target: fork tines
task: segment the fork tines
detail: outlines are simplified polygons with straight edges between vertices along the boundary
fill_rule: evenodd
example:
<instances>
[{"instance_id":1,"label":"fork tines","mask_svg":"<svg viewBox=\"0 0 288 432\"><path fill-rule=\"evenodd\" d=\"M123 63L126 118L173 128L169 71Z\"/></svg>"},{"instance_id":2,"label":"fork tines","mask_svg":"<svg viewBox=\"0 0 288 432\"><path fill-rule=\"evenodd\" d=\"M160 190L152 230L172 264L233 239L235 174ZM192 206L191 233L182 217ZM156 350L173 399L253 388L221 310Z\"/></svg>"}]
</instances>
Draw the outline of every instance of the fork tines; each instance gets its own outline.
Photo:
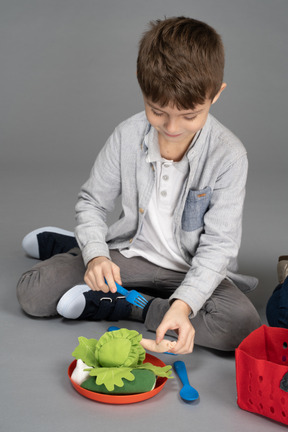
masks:
<instances>
[{"instance_id":1,"label":"fork tines","mask_svg":"<svg viewBox=\"0 0 288 432\"><path fill-rule=\"evenodd\" d=\"M134 304L140 308L144 309L144 307L148 304L148 300L143 297L143 296L140 295L136 298L135 299Z\"/></svg>"}]
</instances>

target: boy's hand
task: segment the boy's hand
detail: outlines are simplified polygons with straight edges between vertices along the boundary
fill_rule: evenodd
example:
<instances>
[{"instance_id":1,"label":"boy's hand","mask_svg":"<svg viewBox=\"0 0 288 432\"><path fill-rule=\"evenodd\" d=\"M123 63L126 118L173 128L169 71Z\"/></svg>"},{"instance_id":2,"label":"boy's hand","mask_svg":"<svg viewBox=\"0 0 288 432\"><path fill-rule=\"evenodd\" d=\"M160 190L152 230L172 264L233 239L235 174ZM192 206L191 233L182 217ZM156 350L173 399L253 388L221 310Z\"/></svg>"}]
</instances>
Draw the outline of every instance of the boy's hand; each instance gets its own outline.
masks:
<instances>
[{"instance_id":1,"label":"boy's hand","mask_svg":"<svg viewBox=\"0 0 288 432\"><path fill-rule=\"evenodd\" d=\"M93 290L98 291L108 292L110 291L115 293L117 290L115 283L115 280L118 284L122 285L120 273L120 268L110 260L107 257L101 256L93 259L88 263L86 272L84 278L85 283ZM105 282L104 277L108 284L108 286Z\"/></svg>"},{"instance_id":2,"label":"boy's hand","mask_svg":"<svg viewBox=\"0 0 288 432\"><path fill-rule=\"evenodd\" d=\"M187 354L193 352L194 343L195 331L189 319L191 311L190 307L182 300L175 300L172 304L170 308L164 316L163 320L159 326L156 331L156 343L160 343L163 339L165 334L168 330L175 330L178 334L178 339L177 343L171 352L179 354Z\"/></svg>"}]
</instances>

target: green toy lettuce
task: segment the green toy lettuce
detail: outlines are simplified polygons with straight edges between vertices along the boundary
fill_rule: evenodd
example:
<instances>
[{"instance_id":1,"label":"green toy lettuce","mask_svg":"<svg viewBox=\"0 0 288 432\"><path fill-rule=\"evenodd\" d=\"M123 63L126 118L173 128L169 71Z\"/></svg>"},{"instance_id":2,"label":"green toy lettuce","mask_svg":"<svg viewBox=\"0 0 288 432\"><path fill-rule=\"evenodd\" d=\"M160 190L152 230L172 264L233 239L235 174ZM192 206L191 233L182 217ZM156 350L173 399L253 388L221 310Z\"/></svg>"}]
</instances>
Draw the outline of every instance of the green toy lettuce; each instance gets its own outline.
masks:
<instances>
[{"instance_id":1,"label":"green toy lettuce","mask_svg":"<svg viewBox=\"0 0 288 432\"><path fill-rule=\"evenodd\" d=\"M124 387L124 380L131 381L135 380L135 376L131 371L138 370L147 370L151 371L157 376L170 378L171 372L171 366L158 367L150 363L143 363L146 355L146 350L139 344L143 336L136 331L122 328L114 331L105 333L99 340L82 337L78 338L79 344L72 354L77 360L82 360L87 367L85 371L89 372L90 376L95 377L95 382L97 386L104 385L109 392L113 392L115 387Z\"/></svg>"}]
</instances>

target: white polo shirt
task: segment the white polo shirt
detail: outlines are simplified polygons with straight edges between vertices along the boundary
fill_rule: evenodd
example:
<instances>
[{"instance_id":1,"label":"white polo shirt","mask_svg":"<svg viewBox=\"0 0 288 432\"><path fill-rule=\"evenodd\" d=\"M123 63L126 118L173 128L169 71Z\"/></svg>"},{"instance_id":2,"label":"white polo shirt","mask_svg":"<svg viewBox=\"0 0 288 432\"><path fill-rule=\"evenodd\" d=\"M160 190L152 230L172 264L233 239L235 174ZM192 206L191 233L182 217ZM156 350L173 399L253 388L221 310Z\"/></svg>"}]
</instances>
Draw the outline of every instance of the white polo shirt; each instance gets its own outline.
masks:
<instances>
[{"instance_id":1,"label":"white polo shirt","mask_svg":"<svg viewBox=\"0 0 288 432\"><path fill-rule=\"evenodd\" d=\"M176 162L162 158L159 148L157 132L152 126L146 138L148 150L146 159L147 163L155 163L155 182L151 198L145 215L141 232L130 248L121 250L121 253L128 258L136 256L140 256L146 259L150 262L158 266L180 272L187 272L190 267L185 261L181 255L173 233L173 215L187 176L189 171L189 164L185 155L180 162ZM198 137L194 137L193 144Z\"/></svg>"}]
</instances>

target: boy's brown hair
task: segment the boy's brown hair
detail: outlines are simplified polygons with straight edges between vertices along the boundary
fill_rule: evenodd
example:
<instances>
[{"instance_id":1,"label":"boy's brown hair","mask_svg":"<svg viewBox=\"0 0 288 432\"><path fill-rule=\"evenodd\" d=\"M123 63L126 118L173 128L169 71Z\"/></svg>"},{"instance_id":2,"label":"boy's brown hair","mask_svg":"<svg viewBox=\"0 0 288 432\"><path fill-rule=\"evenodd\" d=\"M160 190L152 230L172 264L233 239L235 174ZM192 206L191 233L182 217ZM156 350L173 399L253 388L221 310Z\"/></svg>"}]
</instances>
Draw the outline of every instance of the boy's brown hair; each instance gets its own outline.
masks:
<instances>
[{"instance_id":1,"label":"boy's brown hair","mask_svg":"<svg viewBox=\"0 0 288 432\"><path fill-rule=\"evenodd\" d=\"M194 109L196 105L204 103L207 98L212 100L219 90L223 82L224 66L224 49L220 35L211 27L200 21L184 17L176 17L163 20L150 21L150 29L145 33L140 41L137 63L137 78L144 96L151 101L163 107L171 104L179 109Z\"/></svg>"}]
</instances>

